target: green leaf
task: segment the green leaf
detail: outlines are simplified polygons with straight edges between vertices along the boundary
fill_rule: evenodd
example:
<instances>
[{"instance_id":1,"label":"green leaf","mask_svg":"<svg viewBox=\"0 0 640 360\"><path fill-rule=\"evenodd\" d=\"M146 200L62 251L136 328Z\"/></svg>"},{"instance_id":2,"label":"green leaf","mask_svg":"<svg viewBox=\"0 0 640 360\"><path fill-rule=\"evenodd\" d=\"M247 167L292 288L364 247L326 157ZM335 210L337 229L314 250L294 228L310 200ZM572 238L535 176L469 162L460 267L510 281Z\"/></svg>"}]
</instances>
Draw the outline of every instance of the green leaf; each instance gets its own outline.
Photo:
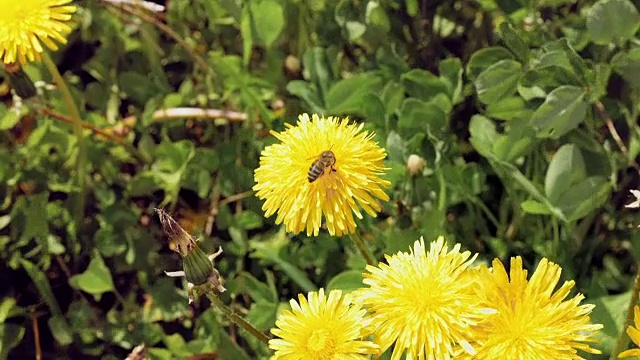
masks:
<instances>
[{"instance_id":1,"label":"green leaf","mask_svg":"<svg viewBox=\"0 0 640 360\"><path fill-rule=\"evenodd\" d=\"M329 90L326 96L325 100L327 112L333 114L338 114L359 112L363 98L380 87L382 82L380 78L372 73L367 74L362 74L349 78L341 80L334 84Z\"/></svg>"},{"instance_id":2,"label":"green leaf","mask_svg":"<svg viewBox=\"0 0 640 360\"><path fill-rule=\"evenodd\" d=\"M548 167L545 179L545 193L548 199L554 203L571 187L576 183L583 180L586 176L586 165L580 149L575 144L565 144L557 151Z\"/></svg>"},{"instance_id":3,"label":"green leaf","mask_svg":"<svg viewBox=\"0 0 640 360\"><path fill-rule=\"evenodd\" d=\"M349 293L355 290L363 287L363 279L362 270L347 270L338 274L331 279L328 283L326 287L327 291L334 290L341 290L346 293Z\"/></svg>"},{"instance_id":4,"label":"green leaf","mask_svg":"<svg viewBox=\"0 0 640 360\"><path fill-rule=\"evenodd\" d=\"M462 79L463 71L462 65L460 59L456 58L449 58L438 62L438 69L440 74L440 78L449 91L447 93L452 104L459 104L463 99L462 91L463 85Z\"/></svg>"},{"instance_id":5,"label":"green leaf","mask_svg":"<svg viewBox=\"0 0 640 360\"><path fill-rule=\"evenodd\" d=\"M575 184L566 191L555 203L558 208L567 216L567 221L575 221L584 217L593 212L604 204L611 194L612 190L611 184L605 177L595 176L583 180Z\"/></svg>"},{"instance_id":6,"label":"green leaf","mask_svg":"<svg viewBox=\"0 0 640 360\"><path fill-rule=\"evenodd\" d=\"M483 71L477 78L474 83L480 101L486 104L490 104L498 102L504 98L511 95L515 92L519 80L522 75L522 66L519 62L512 60L501 60Z\"/></svg>"},{"instance_id":7,"label":"green leaf","mask_svg":"<svg viewBox=\"0 0 640 360\"><path fill-rule=\"evenodd\" d=\"M258 301L262 300L274 303L278 301L278 296L274 289L273 289L266 284L261 282L248 272L241 272L237 281L243 282L245 286L244 288L249 295L254 301Z\"/></svg>"},{"instance_id":8,"label":"green leaf","mask_svg":"<svg viewBox=\"0 0 640 360\"><path fill-rule=\"evenodd\" d=\"M527 200L521 203L521 207L525 212L530 214L545 215L551 215L552 213L550 209L542 203L539 202L534 200Z\"/></svg>"},{"instance_id":9,"label":"green leaf","mask_svg":"<svg viewBox=\"0 0 640 360\"><path fill-rule=\"evenodd\" d=\"M493 146L499 135L495 128L495 124L489 119L481 115L473 115L469 124L470 142L479 153L485 157L489 157L493 155Z\"/></svg>"},{"instance_id":10,"label":"green leaf","mask_svg":"<svg viewBox=\"0 0 640 360\"><path fill-rule=\"evenodd\" d=\"M447 94L448 90L447 86L444 81L430 72L420 69L413 69L401 76L402 83L410 97L416 98L420 100L427 101L440 93Z\"/></svg>"},{"instance_id":11,"label":"green leaf","mask_svg":"<svg viewBox=\"0 0 640 360\"><path fill-rule=\"evenodd\" d=\"M109 270L106 266L101 256L96 252L95 252L85 272L73 276L69 279L69 283L72 287L86 292L95 295L99 298L100 295L106 292L116 290Z\"/></svg>"},{"instance_id":12,"label":"green leaf","mask_svg":"<svg viewBox=\"0 0 640 360\"><path fill-rule=\"evenodd\" d=\"M386 149L390 160L400 163L404 163L405 159L406 145L404 139L397 132L391 131L388 135L386 141Z\"/></svg>"},{"instance_id":13,"label":"green leaf","mask_svg":"<svg viewBox=\"0 0 640 360\"><path fill-rule=\"evenodd\" d=\"M516 96L512 96L502 99L502 101L493 103L487 106L485 113L486 116L496 119L503 120L525 119L529 119L533 111L522 97Z\"/></svg>"},{"instance_id":14,"label":"green leaf","mask_svg":"<svg viewBox=\"0 0 640 360\"><path fill-rule=\"evenodd\" d=\"M490 47L482 49L475 52L470 58L466 68L466 76L474 82L479 74L494 64L502 60L514 60L515 58L510 51L503 47Z\"/></svg>"},{"instance_id":15,"label":"green leaf","mask_svg":"<svg viewBox=\"0 0 640 360\"><path fill-rule=\"evenodd\" d=\"M427 102L422 101L412 98L407 98L403 104L398 116L398 127L402 134L407 135L413 134L417 131L422 132L426 131L432 134L438 134L442 133L447 120L445 112L433 101Z\"/></svg>"},{"instance_id":16,"label":"green leaf","mask_svg":"<svg viewBox=\"0 0 640 360\"><path fill-rule=\"evenodd\" d=\"M297 80L293 80L288 83L286 87L287 90L291 95L296 96L303 100L309 106L311 111L317 113L324 113L324 104L316 89L313 86L313 85L305 81Z\"/></svg>"},{"instance_id":17,"label":"green leaf","mask_svg":"<svg viewBox=\"0 0 640 360\"><path fill-rule=\"evenodd\" d=\"M603 329L599 332L602 337L602 347L598 348L604 352L602 353L608 354L612 352L621 330L625 324L625 312L620 309L627 309L631 296L631 291L618 295L605 296L589 301L596 306L591 315L591 323L596 324L603 324Z\"/></svg>"},{"instance_id":18,"label":"green leaf","mask_svg":"<svg viewBox=\"0 0 640 360\"><path fill-rule=\"evenodd\" d=\"M537 131L538 137L545 137L558 138L579 125L585 119L587 108L587 104L585 101L585 93L583 89L575 86L561 86L550 93L543 104L538 108L531 118L531 124Z\"/></svg>"},{"instance_id":19,"label":"green leaf","mask_svg":"<svg viewBox=\"0 0 640 360\"><path fill-rule=\"evenodd\" d=\"M259 300L252 304L248 314L247 315L247 320L260 331L264 331L272 328L275 324L278 306L278 303L271 302L262 300Z\"/></svg>"},{"instance_id":20,"label":"green leaf","mask_svg":"<svg viewBox=\"0 0 640 360\"><path fill-rule=\"evenodd\" d=\"M270 240L261 242L251 242L250 245L253 251L251 256L255 258L261 259L276 265L306 292L317 291L317 287L308 277L305 272L300 269L290 262L282 258L279 253L282 248L286 246L289 242L285 232L282 230L272 236Z\"/></svg>"},{"instance_id":21,"label":"green leaf","mask_svg":"<svg viewBox=\"0 0 640 360\"><path fill-rule=\"evenodd\" d=\"M72 332L65 318L64 317L51 288L50 282L42 271L29 261L24 259L20 259L21 264L35 285L41 297L47 305L53 316L49 321L49 325L56 340L62 345L69 345L72 341Z\"/></svg>"},{"instance_id":22,"label":"green leaf","mask_svg":"<svg viewBox=\"0 0 640 360\"><path fill-rule=\"evenodd\" d=\"M20 113L18 113L12 109L7 109L6 105L0 102L0 131L7 130L12 128L19 123L22 113L27 109L21 109Z\"/></svg>"},{"instance_id":23,"label":"green leaf","mask_svg":"<svg viewBox=\"0 0 640 360\"><path fill-rule=\"evenodd\" d=\"M634 48L630 50L617 53L612 59L611 64L615 72L621 75L623 79L629 83L635 90L640 90L640 78L638 75L640 72L640 48ZM601 85L606 91L606 83L601 83Z\"/></svg>"},{"instance_id":24,"label":"green leaf","mask_svg":"<svg viewBox=\"0 0 640 360\"><path fill-rule=\"evenodd\" d=\"M25 327L10 323L0 323L0 359L8 359L9 352L14 348L19 345L24 336L25 332Z\"/></svg>"},{"instance_id":25,"label":"green leaf","mask_svg":"<svg viewBox=\"0 0 640 360\"><path fill-rule=\"evenodd\" d=\"M511 50L518 60L523 63L528 63L530 55L529 48L520 36L514 29L510 23L504 20L498 27L498 34L508 49Z\"/></svg>"},{"instance_id":26,"label":"green leaf","mask_svg":"<svg viewBox=\"0 0 640 360\"><path fill-rule=\"evenodd\" d=\"M601 0L592 6L587 15L586 26L593 42L597 44L605 45L613 42L616 43L632 38L638 29L639 23L638 11L632 2L628 0Z\"/></svg>"},{"instance_id":27,"label":"green leaf","mask_svg":"<svg viewBox=\"0 0 640 360\"><path fill-rule=\"evenodd\" d=\"M235 225L245 230L249 230L258 228L262 227L263 223L263 217L250 210L247 210L240 213L236 214L235 219Z\"/></svg>"},{"instance_id":28,"label":"green leaf","mask_svg":"<svg viewBox=\"0 0 640 360\"><path fill-rule=\"evenodd\" d=\"M285 22L283 9L279 2L275 0L261 0L249 2L251 9L252 26L254 31L254 35L265 47L269 48L278 37L284 27Z\"/></svg>"}]
</instances>

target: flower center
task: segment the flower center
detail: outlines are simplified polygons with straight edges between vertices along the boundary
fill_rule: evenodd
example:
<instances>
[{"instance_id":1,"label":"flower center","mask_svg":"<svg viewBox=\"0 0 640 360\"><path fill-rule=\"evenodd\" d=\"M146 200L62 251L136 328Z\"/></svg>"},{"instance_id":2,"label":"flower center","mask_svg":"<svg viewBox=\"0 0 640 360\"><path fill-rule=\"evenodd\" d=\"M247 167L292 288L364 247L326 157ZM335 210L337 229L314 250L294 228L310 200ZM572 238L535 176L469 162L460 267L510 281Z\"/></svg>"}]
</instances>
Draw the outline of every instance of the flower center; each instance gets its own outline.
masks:
<instances>
[{"instance_id":1,"label":"flower center","mask_svg":"<svg viewBox=\"0 0 640 360\"><path fill-rule=\"evenodd\" d=\"M317 329L312 332L309 337L307 341L307 348L310 353L317 353L317 359L329 359L334 355L335 351L335 345L330 333L325 329Z\"/></svg>"}]
</instances>

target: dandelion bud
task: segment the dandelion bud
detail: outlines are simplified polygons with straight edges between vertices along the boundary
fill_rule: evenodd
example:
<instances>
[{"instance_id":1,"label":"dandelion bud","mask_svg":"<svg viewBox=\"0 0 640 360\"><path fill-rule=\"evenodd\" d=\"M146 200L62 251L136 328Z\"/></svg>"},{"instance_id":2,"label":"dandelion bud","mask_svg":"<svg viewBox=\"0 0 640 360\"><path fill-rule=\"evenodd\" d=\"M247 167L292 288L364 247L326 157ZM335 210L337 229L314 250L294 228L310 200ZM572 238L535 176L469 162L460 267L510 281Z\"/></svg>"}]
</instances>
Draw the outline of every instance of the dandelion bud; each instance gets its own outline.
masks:
<instances>
[{"instance_id":1,"label":"dandelion bud","mask_svg":"<svg viewBox=\"0 0 640 360\"><path fill-rule=\"evenodd\" d=\"M214 270L212 260L197 246L183 258L183 268L187 281L195 285L200 285L206 283Z\"/></svg>"},{"instance_id":2,"label":"dandelion bud","mask_svg":"<svg viewBox=\"0 0 640 360\"><path fill-rule=\"evenodd\" d=\"M423 158L415 154L411 154L408 159L407 162L407 169L412 177L420 173L425 168L426 164L426 160Z\"/></svg>"}]
</instances>

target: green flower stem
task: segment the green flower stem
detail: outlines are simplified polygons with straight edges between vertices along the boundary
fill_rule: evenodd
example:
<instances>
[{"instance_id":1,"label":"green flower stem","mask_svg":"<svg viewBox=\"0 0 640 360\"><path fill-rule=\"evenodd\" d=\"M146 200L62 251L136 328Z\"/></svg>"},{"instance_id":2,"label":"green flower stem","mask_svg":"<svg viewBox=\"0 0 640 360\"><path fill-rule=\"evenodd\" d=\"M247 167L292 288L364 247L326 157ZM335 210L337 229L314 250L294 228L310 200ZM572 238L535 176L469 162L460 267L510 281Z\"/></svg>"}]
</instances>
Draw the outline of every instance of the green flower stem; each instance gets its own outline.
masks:
<instances>
[{"instance_id":1,"label":"green flower stem","mask_svg":"<svg viewBox=\"0 0 640 360\"><path fill-rule=\"evenodd\" d=\"M626 333L626 329L628 325L632 323L634 315L634 307L638 302L640 291L640 267L639 267L636 275L634 287L632 291L631 298L628 305L626 316L625 320L621 329L613 351L612 352L609 359L613 360L618 358L618 354L626 349L629 343L629 339Z\"/></svg>"},{"instance_id":2,"label":"green flower stem","mask_svg":"<svg viewBox=\"0 0 640 360\"><path fill-rule=\"evenodd\" d=\"M356 229L356 231L349 236L353 241L361 254L369 265L375 266L377 264L376 260L371 251L365 242Z\"/></svg>"},{"instance_id":3,"label":"green flower stem","mask_svg":"<svg viewBox=\"0 0 640 360\"><path fill-rule=\"evenodd\" d=\"M229 307L222 302L217 295L212 292L207 292L206 295L209 299L217 308L221 310L228 319L248 332L259 340L266 345L268 345L269 339L265 334L261 332L248 322L241 317L236 313Z\"/></svg>"},{"instance_id":4,"label":"green flower stem","mask_svg":"<svg viewBox=\"0 0 640 360\"><path fill-rule=\"evenodd\" d=\"M87 156L86 147L84 142L83 129L79 111L68 87L57 67L46 51L42 53L43 61L62 95L63 100L73 120L73 128L77 141L78 151L76 165L77 184L80 190L78 198L76 199L74 212L76 225L76 230L78 234L81 232L82 224L84 220L84 215L86 188L86 170Z\"/></svg>"}]
</instances>

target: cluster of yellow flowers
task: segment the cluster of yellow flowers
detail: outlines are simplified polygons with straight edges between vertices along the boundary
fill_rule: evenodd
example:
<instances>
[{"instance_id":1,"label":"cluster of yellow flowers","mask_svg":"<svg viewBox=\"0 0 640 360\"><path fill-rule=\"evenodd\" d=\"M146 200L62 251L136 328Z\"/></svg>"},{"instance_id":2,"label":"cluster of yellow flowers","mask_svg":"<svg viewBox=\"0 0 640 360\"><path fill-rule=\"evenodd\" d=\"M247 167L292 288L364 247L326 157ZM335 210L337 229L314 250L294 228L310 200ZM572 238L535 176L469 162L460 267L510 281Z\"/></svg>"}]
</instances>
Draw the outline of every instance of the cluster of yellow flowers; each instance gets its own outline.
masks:
<instances>
[{"instance_id":1,"label":"cluster of yellow flowers","mask_svg":"<svg viewBox=\"0 0 640 360\"><path fill-rule=\"evenodd\" d=\"M363 276L363 287L351 293L335 290L325 293L324 289L290 300L292 311L283 311L278 318L269 345L275 352L273 359L369 359L390 350L392 360L405 359L523 359L532 360L583 359L582 353L601 353L590 345L597 342L596 335L603 325L591 324L590 315L595 305L582 304L583 294L568 297L575 282L567 280L559 286L561 267L543 258L529 279L520 257L511 258L508 272L500 260L495 259L489 267L485 265L472 266L476 256L467 251L462 252L459 243L450 250L441 236L427 247L422 239L416 241L410 251L385 256L387 261L367 266ZM324 224L332 236L354 233L356 226L353 214L361 218L360 207L373 216L382 209L377 200L386 201L388 197L383 190L390 184L383 179L385 151L372 141L373 135L344 119L302 114L296 127L290 126L282 132L271 132L281 141L265 148L255 175L257 196L265 200L263 207L267 217L277 213L276 223L284 223L286 230L297 234L305 230L308 235L317 235ZM637 349L620 355L636 354ZM328 148L333 156L325 156Z\"/></svg>"},{"instance_id":2,"label":"cluster of yellow flowers","mask_svg":"<svg viewBox=\"0 0 640 360\"><path fill-rule=\"evenodd\" d=\"M596 354L600 352L589 345L597 340L594 336L603 325L590 323L590 314L594 306L580 303L584 298L581 294L566 298L574 285L573 281L566 281L556 290L560 278L561 268L543 258L529 280L520 257L512 257L509 274L499 260L494 260L491 268L483 265L470 267L475 257L468 252L461 252L459 243L450 250L442 237L431 243L428 251L422 239L416 241L411 252L398 252L376 266L367 266L364 276L364 287L347 295L335 289L326 296L323 289L291 301L292 311L283 311L271 332L279 338L270 341L270 346L275 352L273 359L368 359L370 354L381 354L392 347L391 360L401 359L404 353L407 359L526 359L530 360L567 359L583 359L578 351Z\"/></svg>"}]
</instances>

